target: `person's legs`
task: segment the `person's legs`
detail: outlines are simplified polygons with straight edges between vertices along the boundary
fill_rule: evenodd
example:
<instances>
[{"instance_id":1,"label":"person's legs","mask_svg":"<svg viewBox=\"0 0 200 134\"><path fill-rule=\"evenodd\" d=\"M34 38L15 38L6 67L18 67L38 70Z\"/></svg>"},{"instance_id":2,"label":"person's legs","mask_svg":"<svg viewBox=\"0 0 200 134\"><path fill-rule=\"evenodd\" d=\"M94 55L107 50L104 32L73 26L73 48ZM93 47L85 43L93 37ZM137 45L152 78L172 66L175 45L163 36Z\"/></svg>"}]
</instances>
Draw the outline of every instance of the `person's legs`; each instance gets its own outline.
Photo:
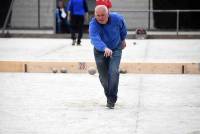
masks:
<instances>
[{"instance_id":1,"label":"person's legs","mask_svg":"<svg viewBox=\"0 0 200 134\"><path fill-rule=\"evenodd\" d=\"M61 31L61 19L60 18L58 9L57 8L55 13L56 25L56 33L60 33Z\"/></svg>"},{"instance_id":2,"label":"person's legs","mask_svg":"<svg viewBox=\"0 0 200 134\"><path fill-rule=\"evenodd\" d=\"M80 45L83 33L84 17L85 16L78 16L77 28L78 30L78 39L77 44Z\"/></svg>"},{"instance_id":3,"label":"person's legs","mask_svg":"<svg viewBox=\"0 0 200 134\"><path fill-rule=\"evenodd\" d=\"M56 33L61 33L61 21L56 21Z\"/></svg>"},{"instance_id":4,"label":"person's legs","mask_svg":"<svg viewBox=\"0 0 200 134\"><path fill-rule=\"evenodd\" d=\"M71 20L70 21L71 29L70 27L71 31L71 39L73 40L72 45L75 45L76 39L75 30L76 32L76 17L73 15L71 15Z\"/></svg>"},{"instance_id":5,"label":"person's legs","mask_svg":"<svg viewBox=\"0 0 200 134\"><path fill-rule=\"evenodd\" d=\"M107 106L110 108L114 108L114 106L117 100L118 87L119 79L119 67L121 59L122 51L121 49L113 50L113 54L111 58L105 58L104 56L104 52L100 52L95 49L94 50L94 54L97 67L97 69L99 73L99 78L102 85L104 89L105 96L107 97Z\"/></svg>"},{"instance_id":6,"label":"person's legs","mask_svg":"<svg viewBox=\"0 0 200 134\"><path fill-rule=\"evenodd\" d=\"M118 89L119 77L119 67L121 59L122 51L121 49L116 49L118 50L113 50L113 52L112 56L109 60L109 67L108 78L109 76L108 81L108 83L109 95L107 99L109 100L107 101L114 104L115 102L116 104L117 98Z\"/></svg>"},{"instance_id":7,"label":"person's legs","mask_svg":"<svg viewBox=\"0 0 200 134\"><path fill-rule=\"evenodd\" d=\"M67 30L67 32L70 32L71 34L71 30L69 22L66 20L68 19L64 19L63 21L64 25Z\"/></svg>"},{"instance_id":8,"label":"person's legs","mask_svg":"<svg viewBox=\"0 0 200 134\"><path fill-rule=\"evenodd\" d=\"M61 28L62 22L60 18L58 12L56 15L56 33L61 33Z\"/></svg>"},{"instance_id":9,"label":"person's legs","mask_svg":"<svg viewBox=\"0 0 200 134\"><path fill-rule=\"evenodd\" d=\"M97 51L94 47L94 55L96 63L97 69L99 73L99 77L102 87L103 85L105 96L107 97L109 96L108 83L108 58L107 60L104 56L104 53L102 52Z\"/></svg>"}]
</instances>

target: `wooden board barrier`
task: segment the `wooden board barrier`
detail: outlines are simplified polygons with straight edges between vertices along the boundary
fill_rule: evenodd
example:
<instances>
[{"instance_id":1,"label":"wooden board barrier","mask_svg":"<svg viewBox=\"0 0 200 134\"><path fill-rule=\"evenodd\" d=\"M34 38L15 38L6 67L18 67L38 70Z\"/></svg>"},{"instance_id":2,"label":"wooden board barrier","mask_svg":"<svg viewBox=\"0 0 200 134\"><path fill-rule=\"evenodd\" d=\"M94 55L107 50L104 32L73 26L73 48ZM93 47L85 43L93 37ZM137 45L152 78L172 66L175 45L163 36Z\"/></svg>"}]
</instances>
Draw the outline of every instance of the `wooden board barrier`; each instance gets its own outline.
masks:
<instances>
[{"instance_id":1,"label":"wooden board barrier","mask_svg":"<svg viewBox=\"0 0 200 134\"><path fill-rule=\"evenodd\" d=\"M59 72L61 72L62 69L67 69L65 70L69 73L86 73L88 69L90 66L94 66L95 68L95 64L91 62L28 62L27 65L27 72L40 72L49 73L53 72L54 68L55 69Z\"/></svg>"},{"instance_id":2,"label":"wooden board barrier","mask_svg":"<svg viewBox=\"0 0 200 134\"><path fill-rule=\"evenodd\" d=\"M0 72L23 72L24 70L24 63L23 62L15 61L0 61Z\"/></svg>"},{"instance_id":3,"label":"wooden board barrier","mask_svg":"<svg viewBox=\"0 0 200 134\"><path fill-rule=\"evenodd\" d=\"M56 69L58 74L59 73L63 70L68 73L87 73L89 68L91 67L96 68L96 66L94 62L56 62L36 61L0 61L0 72L17 72L38 73L52 73ZM146 74L200 74L200 64L198 63L126 63L122 62L120 67L121 69L126 70L127 73Z\"/></svg>"}]
</instances>

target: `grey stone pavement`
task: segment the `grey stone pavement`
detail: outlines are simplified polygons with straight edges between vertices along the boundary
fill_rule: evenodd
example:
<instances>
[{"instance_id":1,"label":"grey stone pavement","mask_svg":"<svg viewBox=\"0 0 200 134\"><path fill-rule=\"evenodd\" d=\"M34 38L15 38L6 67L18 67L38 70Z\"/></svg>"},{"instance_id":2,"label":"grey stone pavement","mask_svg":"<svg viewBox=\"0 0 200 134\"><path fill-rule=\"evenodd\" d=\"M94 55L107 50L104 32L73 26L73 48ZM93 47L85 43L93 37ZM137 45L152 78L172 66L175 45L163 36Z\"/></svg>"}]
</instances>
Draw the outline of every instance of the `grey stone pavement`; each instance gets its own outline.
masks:
<instances>
[{"instance_id":1,"label":"grey stone pavement","mask_svg":"<svg viewBox=\"0 0 200 134\"><path fill-rule=\"evenodd\" d=\"M0 61L7 60L14 60L22 61L26 60L35 61L88 61L94 61L93 48L88 39L82 39L82 46L71 46L71 39L45 39L23 38L0 38ZM161 39L157 40L156 39L152 40L139 40L127 39L127 48L123 51L122 62L147 62L170 63L179 63L177 62L186 63L200 63L200 40L198 39L194 40L190 39L186 40L169 40L171 39L165 40Z\"/></svg>"},{"instance_id":2,"label":"grey stone pavement","mask_svg":"<svg viewBox=\"0 0 200 134\"><path fill-rule=\"evenodd\" d=\"M98 79L98 75L80 74L27 73L0 73L0 134L111 134L109 133L118 134L200 134L200 75L173 75L121 74L119 86L118 100L115 109L111 110L105 108L106 99L103 93L103 90ZM70 40L64 39L18 39L12 38L10 39L0 39L0 60L31 60L35 61L39 60L44 61L93 61L92 47L88 40L83 40L82 46L71 47ZM200 59L200 40L127 40L127 47L123 53L122 62L180 62L199 63Z\"/></svg>"}]
</instances>

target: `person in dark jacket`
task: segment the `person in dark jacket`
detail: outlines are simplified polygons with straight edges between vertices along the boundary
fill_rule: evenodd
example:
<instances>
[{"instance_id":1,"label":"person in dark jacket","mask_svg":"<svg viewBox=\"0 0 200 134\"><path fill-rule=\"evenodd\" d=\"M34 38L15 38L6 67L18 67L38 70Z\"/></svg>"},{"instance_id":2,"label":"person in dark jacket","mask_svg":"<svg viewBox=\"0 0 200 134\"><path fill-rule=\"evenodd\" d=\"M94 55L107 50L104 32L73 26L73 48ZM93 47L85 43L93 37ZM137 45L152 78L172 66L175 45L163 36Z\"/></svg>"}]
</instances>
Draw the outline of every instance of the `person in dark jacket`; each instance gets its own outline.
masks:
<instances>
[{"instance_id":1,"label":"person in dark jacket","mask_svg":"<svg viewBox=\"0 0 200 134\"><path fill-rule=\"evenodd\" d=\"M76 38L77 40L77 44L77 45L81 45L81 41L83 33L84 20L88 18L88 8L87 1L85 0L69 0L68 5L68 19L70 22L71 27L71 31L72 45L75 45L76 41ZM78 40L76 36L76 32L78 32Z\"/></svg>"},{"instance_id":2,"label":"person in dark jacket","mask_svg":"<svg viewBox=\"0 0 200 134\"><path fill-rule=\"evenodd\" d=\"M56 33L61 33L65 30L61 28L63 28L64 25L64 28L70 32L70 28L69 24L67 20L67 14L65 10L64 3L64 1L62 0L58 0L57 4L56 13L55 11L56 21Z\"/></svg>"},{"instance_id":3,"label":"person in dark jacket","mask_svg":"<svg viewBox=\"0 0 200 134\"><path fill-rule=\"evenodd\" d=\"M122 51L126 46L126 42L125 39L127 35L127 30L124 18L120 15L117 13L110 13L105 5L98 5L95 9L95 18L92 19L89 25L89 38L90 36L91 43L94 47L94 55L97 68L97 69L99 73L99 78L102 85L103 86L105 95L107 99L107 107L113 109L117 100L117 96L119 79L119 67L121 59Z\"/></svg>"}]
</instances>

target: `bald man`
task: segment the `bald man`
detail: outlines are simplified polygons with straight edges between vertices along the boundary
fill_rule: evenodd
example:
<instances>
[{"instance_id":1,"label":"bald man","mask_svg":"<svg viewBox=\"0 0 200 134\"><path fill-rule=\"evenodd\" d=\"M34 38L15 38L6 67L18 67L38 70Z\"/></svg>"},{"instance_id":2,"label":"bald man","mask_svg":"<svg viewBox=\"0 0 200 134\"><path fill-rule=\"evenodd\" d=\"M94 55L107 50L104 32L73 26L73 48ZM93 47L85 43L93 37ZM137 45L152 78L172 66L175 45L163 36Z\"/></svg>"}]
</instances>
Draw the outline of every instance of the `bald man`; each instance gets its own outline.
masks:
<instances>
[{"instance_id":1,"label":"bald man","mask_svg":"<svg viewBox=\"0 0 200 134\"><path fill-rule=\"evenodd\" d=\"M113 109L117 100L117 96L119 79L119 67L121 59L122 51L126 46L126 44L125 39L127 35L127 31L124 18L120 15L116 13L112 13L108 11L107 7L104 5L98 5L95 9L95 18L92 19L89 25L89 36L91 40L91 43L94 47L94 55L96 64L99 74L99 78L102 85L103 86L105 95L107 99L107 103L106 106L111 109Z\"/></svg>"}]
</instances>

